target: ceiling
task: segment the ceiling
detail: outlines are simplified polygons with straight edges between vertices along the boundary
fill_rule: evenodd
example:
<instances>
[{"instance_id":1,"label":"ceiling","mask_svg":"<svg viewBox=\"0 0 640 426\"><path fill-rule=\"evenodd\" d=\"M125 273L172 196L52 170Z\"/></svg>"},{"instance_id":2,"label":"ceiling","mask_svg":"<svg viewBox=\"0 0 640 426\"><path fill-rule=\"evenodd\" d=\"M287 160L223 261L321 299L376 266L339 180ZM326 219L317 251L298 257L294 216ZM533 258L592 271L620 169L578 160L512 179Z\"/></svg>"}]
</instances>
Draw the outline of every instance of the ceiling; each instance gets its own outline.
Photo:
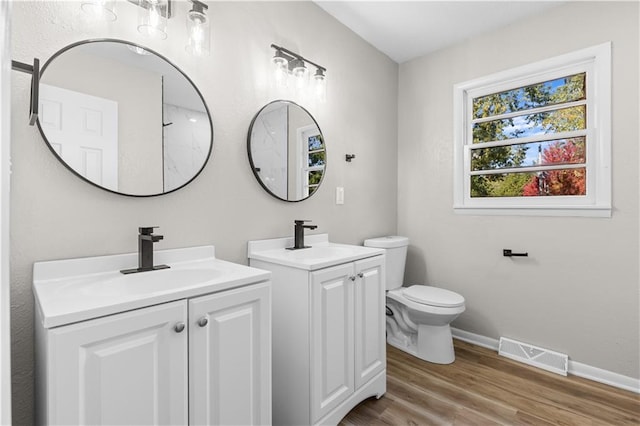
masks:
<instances>
[{"instance_id":1,"label":"ceiling","mask_svg":"<svg viewBox=\"0 0 640 426\"><path fill-rule=\"evenodd\" d=\"M455 1L433 1L429 0L417 1L336 1L314 0L316 4L397 63L401 63L429 53L490 30L506 26L513 22L528 16L538 14L566 2L564 1Z\"/></svg>"}]
</instances>

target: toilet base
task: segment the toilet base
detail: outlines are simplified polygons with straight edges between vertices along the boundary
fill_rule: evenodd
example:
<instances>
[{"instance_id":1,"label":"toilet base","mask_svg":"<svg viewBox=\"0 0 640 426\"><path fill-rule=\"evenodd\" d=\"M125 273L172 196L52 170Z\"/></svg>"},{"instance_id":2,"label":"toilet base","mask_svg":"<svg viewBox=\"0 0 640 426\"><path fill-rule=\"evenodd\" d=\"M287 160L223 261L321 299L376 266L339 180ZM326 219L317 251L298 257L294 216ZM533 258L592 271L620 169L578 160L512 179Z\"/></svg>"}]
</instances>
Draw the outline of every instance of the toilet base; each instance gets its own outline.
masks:
<instances>
[{"instance_id":1,"label":"toilet base","mask_svg":"<svg viewBox=\"0 0 640 426\"><path fill-rule=\"evenodd\" d=\"M426 361L439 364L449 364L454 362L455 358L450 323L464 311L464 306L452 308L445 308L420 305L404 299L393 290L388 292L386 301L388 313L386 319L387 342L397 348Z\"/></svg>"},{"instance_id":2,"label":"toilet base","mask_svg":"<svg viewBox=\"0 0 640 426\"><path fill-rule=\"evenodd\" d=\"M419 325L417 333L406 334L396 329L394 334L393 328L387 327L387 343L403 351L423 360L433 363L440 364L450 364L454 362L455 356L451 331L449 325L443 326L439 326Z\"/></svg>"},{"instance_id":3,"label":"toilet base","mask_svg":"<svg viewBox=\"0 0 640 426\"><path fill-rule=\"evenodd\" d=\"M418 333L416 353L417 357L426 361L439 364L450 364L454 362L455 356L451 331L449 325L441 326L435 326L420 324L418 327Z\"/></svg>"}]
</instances>

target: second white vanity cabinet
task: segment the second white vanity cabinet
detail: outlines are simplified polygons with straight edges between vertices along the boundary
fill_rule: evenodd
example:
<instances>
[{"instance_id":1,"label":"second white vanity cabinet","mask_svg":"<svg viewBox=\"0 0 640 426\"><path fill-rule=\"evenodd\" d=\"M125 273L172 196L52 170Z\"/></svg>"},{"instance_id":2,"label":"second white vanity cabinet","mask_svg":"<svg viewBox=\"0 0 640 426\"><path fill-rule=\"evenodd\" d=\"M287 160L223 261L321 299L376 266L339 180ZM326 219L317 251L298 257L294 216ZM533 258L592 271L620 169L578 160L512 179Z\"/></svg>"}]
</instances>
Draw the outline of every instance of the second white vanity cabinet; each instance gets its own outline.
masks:
<instances>
[{"instance_id":1,"label":"second white vanity cabinet","mask_svg":"<svg viewBox=\"0 0 640 426\"><path fill-rule=\"evenodd\" d=\"M371 396L381 397L386 390L385 308L384 252L363 247L331 244L324 240L326 234L306 238L313 248L296 251L285 250L289 239L266 240L249 243L250 266L271 271L273 287L273 421L277 425L336 424L358 403ZM272 248L275 240L282 248Z\"/></svg>"},{"instance_id":2,"label":"second white vanity cabinet","mask_svg":"<svg viewBox=\"0 0 640 426\"><path fill-rule=\"evenodd\" d=\"M181 425L271 424L271 286L268 272L213 259L172 264L168 255L172 269L122 276L117 272L96 272L59 280L56 262L42 262L34 266L34 283L37 305L37 411L39 424L146 425L170 424ZM183 280L183 284L172 290L166 280ZM74 264L81 271L86 265ZM98 269L113 269L104 265Z\"/></svg>"},{"instance_id":3,"label":"second white vanity cabinet","mask_svg":"<svg viewBox=\"0 0 640 426\"><path fill-rule=\"evenodd\" d=\"M381 255L368 259L310 272L311 335L310 350L312 372L311 407L311 418L312 423L325 416L385 368L385 356L384 333L380 333L381 329L380 320L382 316L380 302L384 300L384 286L381 278L383 261Z\"/></svg>"}]
</instances>

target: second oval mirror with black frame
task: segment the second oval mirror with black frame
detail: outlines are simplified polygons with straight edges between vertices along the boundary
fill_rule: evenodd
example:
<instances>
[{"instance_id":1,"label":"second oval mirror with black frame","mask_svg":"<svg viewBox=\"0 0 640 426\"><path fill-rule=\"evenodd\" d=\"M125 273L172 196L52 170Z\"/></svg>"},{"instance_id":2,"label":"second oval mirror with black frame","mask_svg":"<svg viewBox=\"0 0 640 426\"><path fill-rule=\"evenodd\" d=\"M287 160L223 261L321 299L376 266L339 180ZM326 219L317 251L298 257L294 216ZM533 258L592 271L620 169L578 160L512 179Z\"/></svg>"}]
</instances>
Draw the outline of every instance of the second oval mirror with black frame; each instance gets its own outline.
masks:
<instances>
[{"instance_id":1,"label":"second oval mirror with black frame","mask_svg":"<svg viewBox=\"0 0 640 426\"><path fill-rule=\"evenodd\" d=\"M254 117L249 128L247 140L248 155L252 171L263 188L271 195L281 200L292 202L305 200L316 192L322 182L326 166L326 151L324 138L318 124L309 112L294 102L283 100L278 100L265 105Z\"/></svg>"},{"instance_id":2,"label":"second oval mirror with black frame","mask_svg":"<svg viewBox=\"0 0 640 426\"><path fill-rule=\"evenodd\" d=\"M211 118L203 97L191 80L178 68L162 56L146 48L122 40L101 39L81 41L65 47L51 57L43 67L39 87L39 107L38 126L48 146L66 167L80 177L92 184L108 191L124 195L141 197L165 194L176 190L188 184L202 171L210 156L213 144L213 130Z\"/></svg>"}]
</instances>

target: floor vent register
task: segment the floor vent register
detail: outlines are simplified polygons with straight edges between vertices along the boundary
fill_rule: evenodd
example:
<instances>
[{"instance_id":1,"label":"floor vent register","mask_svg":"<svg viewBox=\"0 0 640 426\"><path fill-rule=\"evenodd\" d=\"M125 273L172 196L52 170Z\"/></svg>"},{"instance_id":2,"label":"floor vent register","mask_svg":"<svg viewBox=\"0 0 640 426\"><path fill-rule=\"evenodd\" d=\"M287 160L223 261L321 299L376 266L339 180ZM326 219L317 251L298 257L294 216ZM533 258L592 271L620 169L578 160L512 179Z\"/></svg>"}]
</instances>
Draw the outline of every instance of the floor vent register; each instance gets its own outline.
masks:
<instances>
[{"instance_id":1,"label":"floor vent register","mask_svg":"<svg viewBox=\"0 0 640 426\"><path fill-rule=\"evenodd\" d=\"M568 355L556 352L507 338L501 337L499 343L499 355L561 375L567 376L568 368Z\"/></svg>"}]
</instances>

